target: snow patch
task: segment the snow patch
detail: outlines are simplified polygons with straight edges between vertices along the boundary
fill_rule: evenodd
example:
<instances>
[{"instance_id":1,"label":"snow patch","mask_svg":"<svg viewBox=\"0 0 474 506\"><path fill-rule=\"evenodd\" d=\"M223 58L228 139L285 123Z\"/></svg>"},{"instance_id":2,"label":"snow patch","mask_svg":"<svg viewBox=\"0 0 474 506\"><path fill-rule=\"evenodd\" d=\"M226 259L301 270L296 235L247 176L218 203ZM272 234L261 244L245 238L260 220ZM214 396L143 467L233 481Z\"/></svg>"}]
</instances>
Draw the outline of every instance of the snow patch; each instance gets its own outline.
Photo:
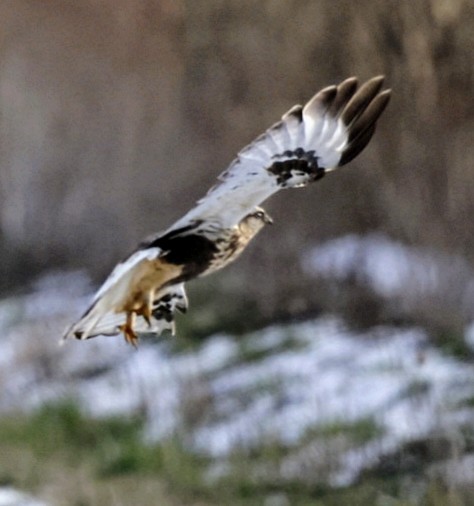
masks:
<instances>
[{"instance_id":1,"label":"snow patch","mask_svg":"<svg viewBox=\"0 0 474 506\"><path fill-rule=\"evenodd\" d=\"M46 503L38 501L32 497L22 493L14 489L9 487L0 488L0 506L47 506Z\"/></svg>"},{"instance_id":2,"label":"snow patch","mask_svg":"<svg viewBox=\"0 0 474 506\"><path fill-rule=\"evenodd\" d=\"M296 449L281 466L289 474L298 472L308 455L300 445L311 431L339 423L350 424L369 419L381 430L368 441L341 447L329 479L334 484L348 484L356 479L361 470L375 463L383 455L414 439L426 437L434 430L450 431L462 424L474 422L473 411L466 402L474 396L474 367L445 356L429 344L428 337L422 329L381 326L355 333L334 315L292 325L272 326L239 338L220 334L210 338L194 351L171 353L171 338L164 338L153 344L145 341L136 352L119 337L107 337L84 341L72 341L61 347L56 344L63 329L86 303L84 289L70 290L75 280L68 278L67 287L44 285L25 297L0 301L0 321L4 323L0 361L0 412L31 409L50 401L74 397L93 416L147 413L147 438L155 440L178 434L188 446L221 462L235 449L246 449L272 442ZM383 285L385 293L394 292L398 286L394 279ZM252 361L246 362L243 350L259 352ZM315 441L312 447L319 456L321 442ZM434 279L432 270L428 269L429 279Z\"/></svg>"},{"instance_id":3,"label":"snow patch","mask_svg":"<svg viewBox=\"0 0 474 506\"><path fill-rule=\"evenodd\" d=\"M443 254L428 248L410 247L380 234L371 234L364 236L350 234L342 237L330 240L312 249L303 257L303 266L308 274L341 281L348 279L354 279L367 284L379 295L386 298L402 296L407 297L412 292L420 294L434 293L450 280L456 280L463 291L471 297L474 293L474 273L467 261L459 256Z\"/></svg>"}]
</instances>

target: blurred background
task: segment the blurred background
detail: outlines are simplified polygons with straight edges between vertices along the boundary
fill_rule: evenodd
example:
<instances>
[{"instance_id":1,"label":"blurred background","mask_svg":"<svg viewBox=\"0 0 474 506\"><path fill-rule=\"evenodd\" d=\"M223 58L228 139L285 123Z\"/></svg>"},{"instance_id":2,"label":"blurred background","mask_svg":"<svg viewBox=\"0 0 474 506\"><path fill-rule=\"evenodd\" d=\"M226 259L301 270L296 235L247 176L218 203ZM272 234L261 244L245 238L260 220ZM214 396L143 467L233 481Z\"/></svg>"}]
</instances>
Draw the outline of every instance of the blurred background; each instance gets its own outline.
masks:
<instances>
[{"instance_id":1,"label":"blurred background","mask_svg":"<svg viewBox=\"0 0 474 506\"><path fill-rule=\"evenodd\" d=\"M9 495L27 491L47 505L144 504L251 504L273 506L300 504L453 505L474 504L474 271L474 7L468 0L369 1L293 0L237 1L133 0L7 0L0 3L0 318L3 355L0 359L0 482ZM83 311L91 294L115 264L145 236L169 226L199 199L238 152L296 103L303 103L321 88L356 74L361 80L383 73L394 95L368 148L352 164L306 189L279 193L265 205L276 224L264 230L237 263L215 276L189 284L190 313L178 323L178 338L147 339L136 353L118 339L104 338L57 348L62 329Z\"/></svg>"}]
</instances>

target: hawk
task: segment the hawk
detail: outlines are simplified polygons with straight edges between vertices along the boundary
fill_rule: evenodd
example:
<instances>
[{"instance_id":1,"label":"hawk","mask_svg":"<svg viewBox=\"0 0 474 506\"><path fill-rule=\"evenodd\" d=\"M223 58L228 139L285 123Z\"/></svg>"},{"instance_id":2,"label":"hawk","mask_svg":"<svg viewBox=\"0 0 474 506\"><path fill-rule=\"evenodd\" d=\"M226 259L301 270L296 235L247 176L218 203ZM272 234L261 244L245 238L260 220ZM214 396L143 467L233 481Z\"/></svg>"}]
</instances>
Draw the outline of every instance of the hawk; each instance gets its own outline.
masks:
<instances>
[{"instance_id":1,"label":"hawk","mask_svg":"<svg viewBox=\"0 0 474 506\"><path fill-rule=\"evenodd\" d=\"M384 76L377 76L360 86L354 76L335 86L330 86L320 90L305 106L295 105L275 124L240 152L237 157L219 177L218 182L191 210L164 232L148 238L127 258L116 266L94 297L91 305L79 320L69 328L64 337L86 339L100 335L114 335L122 333L129 344L136 345L139 335L146 333L158 334L167 329L174 333L174 316L177 311L185 312L188 305L184 285L189 280L207 275L224 267L238 257L249 243L271 219L259 205L280 189L302 187L321 178L329 172L350 162L365 148L375 131L376 123L389 101L391 90L382 91Z\"/></svg>"}]
</instances>

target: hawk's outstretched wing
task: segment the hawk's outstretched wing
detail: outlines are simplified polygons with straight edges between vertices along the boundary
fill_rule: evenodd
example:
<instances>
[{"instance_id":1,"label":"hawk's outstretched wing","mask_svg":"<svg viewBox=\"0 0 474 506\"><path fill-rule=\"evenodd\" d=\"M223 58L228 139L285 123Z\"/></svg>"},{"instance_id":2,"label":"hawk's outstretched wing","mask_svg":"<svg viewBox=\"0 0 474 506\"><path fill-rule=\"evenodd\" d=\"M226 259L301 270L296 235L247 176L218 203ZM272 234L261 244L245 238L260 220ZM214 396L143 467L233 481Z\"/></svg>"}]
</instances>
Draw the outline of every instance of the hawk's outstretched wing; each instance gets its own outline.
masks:
<instances>
[{"instance_id":1,"label":"hawk's outstretched wing","mask_svg":"<svg viewBox=\"0 0 474 506\"><path fill-rule=\"evenodd\" d=\"M304 106L295 106L286 113L281 120L241 151L226 171L219 176L219 182L180 220L169 229L179 228L195 220L207 220L226 227L235 225L249 212L272 194L283 188L302 186L321 177L327 172L348 163L363 150L370 140L375 130L376 123L389 101L390 90L381 91L384 79L380 76L371 79L359 88L357 78L349 78L337 86L330 86L320 91Z\"/></svg>"},{"instance_id":2,"label":"hawk's outstretched wing","mask_svg":"<svg viewBox=\"0 0 474 506\"><path fill-rule=\"evenodd\" d=\"M258 205L279 189L303 186L322 177L325 173L349 162L363 150L373 135L377 121L389 101L390 90L382 91L383 77L375 77L359 87L356 77L348 79L337 86L331 86L320 91L303 107L297 105L285 114L282 119L240 152L227 170L220 175L218 184L181 219L164 232L141 244L137 251L116 267L97 293L90 308L67 332L65 337L73 336L84 339L100 334L113 334L123 332L128 342L135 343L138 333L159 333L166 328L172 328L174 312L187 308L183 282L214 271L223 267L235 259L269 219Z\"/></svg>"}]
</instances>

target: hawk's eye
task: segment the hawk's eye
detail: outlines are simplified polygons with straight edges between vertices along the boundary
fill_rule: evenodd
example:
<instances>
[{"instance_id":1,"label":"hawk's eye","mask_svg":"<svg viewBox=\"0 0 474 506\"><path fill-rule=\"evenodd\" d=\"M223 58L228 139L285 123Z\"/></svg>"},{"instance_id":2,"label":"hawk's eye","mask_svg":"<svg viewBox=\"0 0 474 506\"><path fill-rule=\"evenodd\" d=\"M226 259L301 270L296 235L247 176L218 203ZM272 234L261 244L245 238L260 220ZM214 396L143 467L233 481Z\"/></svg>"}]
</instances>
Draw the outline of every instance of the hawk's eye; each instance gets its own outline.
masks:
<instances>
[{"instance_id":1,"label":"hawk's eye","mask_svg":"<svg viewBox=\"0 0 474 506\"><path fill-rule=\"evenodd\" d=\"M259 211L256 214L255 212L255 217L259 218L260 219L264 219L264 215L263 212Z\"/></svg>"}]
</instances>

